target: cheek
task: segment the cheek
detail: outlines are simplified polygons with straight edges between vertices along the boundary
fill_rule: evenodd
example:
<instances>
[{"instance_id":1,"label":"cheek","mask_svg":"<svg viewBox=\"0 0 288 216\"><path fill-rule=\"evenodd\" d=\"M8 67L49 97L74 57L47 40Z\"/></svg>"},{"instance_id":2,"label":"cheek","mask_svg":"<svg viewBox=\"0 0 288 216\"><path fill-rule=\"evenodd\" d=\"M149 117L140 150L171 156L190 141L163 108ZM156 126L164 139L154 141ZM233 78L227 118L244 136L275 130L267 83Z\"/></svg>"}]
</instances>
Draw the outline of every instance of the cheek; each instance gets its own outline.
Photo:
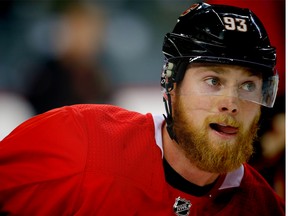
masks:
<instances>
[{"instance_id":1,"label":"cheek","mask_svg":"<svg viewBox=\"0 0 288 216\"><path fill-rule=\"evenodd\" d=\"M250 127L251 123L256 120L255 119L255 118L259 120L261 112L261 110L260 105L251 103L251 104L241 107L241 109L239 113L239 119L244 119L243 123L247 125L247 127Z\"/></svg>"},{"instance_id":2,"label":"cheek","mask_svg":"<svg viewBox=\"0 0 288 216\"><path fill-rule=\"evenodd\" d=\"M205 111L211 111L211 110L213 106L213 101L209 98L211 97L196 95L192 95L188 96L181 96L180 98L183 109L185 109L188 113L194 111L200 110Z\"/></svg>"},{"instance_id":3,"label":"cheek","mask_svg":"<svg viewBox=\"0 0 288 216\"><path fill-rule=\"evenodd\" d=\"M180 107L178 104L178 109L181 109L185 116L186 120L192 124L198 124L196 125L203 123L207 115L207 112L210 113L212 108L212 105L211 100L205 97L197 96L193 95L195 96L183 96L179 97L180 103Z\"/></svg>"}]
</instances>

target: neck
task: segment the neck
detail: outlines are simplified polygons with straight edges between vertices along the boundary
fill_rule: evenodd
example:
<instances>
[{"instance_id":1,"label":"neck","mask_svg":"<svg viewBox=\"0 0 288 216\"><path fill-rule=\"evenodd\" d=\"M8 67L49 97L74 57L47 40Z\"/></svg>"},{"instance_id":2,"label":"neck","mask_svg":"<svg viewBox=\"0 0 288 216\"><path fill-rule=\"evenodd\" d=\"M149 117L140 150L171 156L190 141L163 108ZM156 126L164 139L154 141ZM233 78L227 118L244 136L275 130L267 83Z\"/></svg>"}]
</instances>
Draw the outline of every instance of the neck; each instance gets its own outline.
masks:
<instances>
[{"instance_id":1,"label":"neck","mask_svg":"<svg viewBox=\"0 0 288 216\"><path fill-rule=\"evenodd\" d=\"M217 173L212 173L201 170L192 163L190 161L185 155L183 151L175 141L170 138L168 133L166 129L166 127L162 127L163 142L163 146L164 156L167 161L169 164L177 173L190 182L199 186L204 186L212 183L218 178L219 174Z\"/></svg>"}]
</instances>

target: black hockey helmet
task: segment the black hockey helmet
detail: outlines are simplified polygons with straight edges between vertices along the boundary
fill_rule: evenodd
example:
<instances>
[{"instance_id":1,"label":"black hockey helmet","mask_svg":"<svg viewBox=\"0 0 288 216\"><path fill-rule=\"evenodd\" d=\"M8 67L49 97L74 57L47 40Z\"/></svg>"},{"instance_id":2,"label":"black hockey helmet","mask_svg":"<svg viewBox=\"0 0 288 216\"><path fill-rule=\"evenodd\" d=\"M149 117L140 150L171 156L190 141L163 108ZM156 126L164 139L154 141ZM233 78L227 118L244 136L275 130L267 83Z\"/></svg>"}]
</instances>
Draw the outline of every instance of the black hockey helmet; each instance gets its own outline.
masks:
<instances>
[{"instance_id":1,"label":"black hockey helmet","mask_svg":"<svg viewBox=\"0 0 288 216\"><path fill-rule=\"evenodd\" d=\"M210 5L206 3L199 3L193 5L183 13L179 17L176 25L171 33L167 33L164 39L163 47L162 51L167 61L171 62L183 70L176 71L173 78L176 82L182 79L186 68L185 66L180 67L180 62L187 64L193 62L204 62L216 63L240 65L254 67L272 76L276 62L276 52L275 48L271 46L267 33L262 23L253 12L248 9L244 9L232 6L216 5Z\"/></svg>"}]
</instances>

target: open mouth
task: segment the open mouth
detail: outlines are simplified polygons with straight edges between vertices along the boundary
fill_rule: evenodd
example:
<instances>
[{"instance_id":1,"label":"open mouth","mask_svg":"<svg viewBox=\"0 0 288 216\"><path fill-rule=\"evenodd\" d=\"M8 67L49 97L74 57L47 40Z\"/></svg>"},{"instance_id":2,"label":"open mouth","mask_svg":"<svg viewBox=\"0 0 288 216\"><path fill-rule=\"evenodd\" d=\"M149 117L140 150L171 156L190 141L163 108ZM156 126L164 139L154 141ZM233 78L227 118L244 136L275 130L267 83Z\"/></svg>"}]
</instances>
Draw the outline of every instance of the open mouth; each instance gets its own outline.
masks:
<instances>
[{"instance_id":1,"label":"open mouth","mask_svg":"<svg viewBox=\"0 0 288 216\"><path fill-rule=\"evenodd\" d=\"M231 126L222 124L212 123L210 125L211 129L212 129L218 132L218 133L230 135L236 135L238 131L238 128L236 127Z\"/></svg>"}]
</instances>

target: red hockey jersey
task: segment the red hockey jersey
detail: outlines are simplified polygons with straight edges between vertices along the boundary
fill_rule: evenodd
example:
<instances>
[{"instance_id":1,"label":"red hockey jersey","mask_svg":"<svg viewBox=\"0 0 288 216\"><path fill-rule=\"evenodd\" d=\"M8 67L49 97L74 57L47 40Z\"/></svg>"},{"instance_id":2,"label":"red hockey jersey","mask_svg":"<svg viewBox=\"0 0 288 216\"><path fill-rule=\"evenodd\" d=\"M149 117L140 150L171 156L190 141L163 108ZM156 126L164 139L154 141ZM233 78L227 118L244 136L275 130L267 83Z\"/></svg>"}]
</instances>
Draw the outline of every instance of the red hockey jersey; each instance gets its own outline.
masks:
<instances>
[{"instance_id":1,"label":"red hockey jersey","mask_svg":"<svg viewBox=\"0 0 288 216\"><path fill-rule=\"evenodd\" d=\"M161 131L163 117L150 114L144 115L108 105L76 105L55 109L34 117L16 128L12 133L0 142L0 214L15 215L59 216L70 215L150 215L204 215L243 215L247 216L284 215L284 204L259 174L247 164L243 165L239 169L220 177L212 189L203 196L193 196L172 187L166 182L163 166L163 157Z\"/></svg>"}]
</instances>

